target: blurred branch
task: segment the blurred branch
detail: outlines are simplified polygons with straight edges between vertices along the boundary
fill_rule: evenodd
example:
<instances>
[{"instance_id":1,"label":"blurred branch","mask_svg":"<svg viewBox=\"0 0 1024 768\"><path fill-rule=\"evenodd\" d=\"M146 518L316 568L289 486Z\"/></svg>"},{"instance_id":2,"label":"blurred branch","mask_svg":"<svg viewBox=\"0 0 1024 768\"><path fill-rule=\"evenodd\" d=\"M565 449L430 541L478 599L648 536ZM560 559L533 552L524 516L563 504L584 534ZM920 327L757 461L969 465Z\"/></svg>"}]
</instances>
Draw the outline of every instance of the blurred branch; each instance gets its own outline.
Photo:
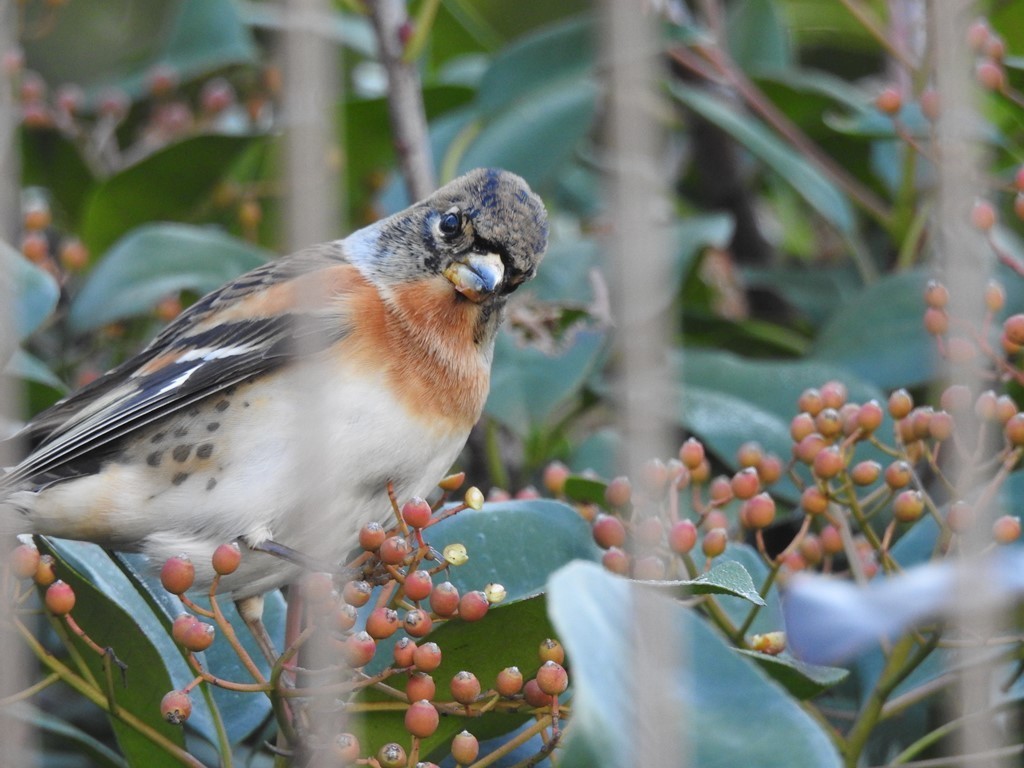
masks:
<instances>
[{"instance_id":1,"label":"blurred branch","mask_svg":"<svg viewBox=\"0 0 1024 768\"><path fill-rule=\"evenodd\" d=\"M411 199L420 200L429 195L436 187L420 80L416 67L405 59L405 42L412 34L404 0L371 0L369 10L378 41L380 60L388 74L388 99L391 129L400 167Z\"/></svg>"}]
</instances>

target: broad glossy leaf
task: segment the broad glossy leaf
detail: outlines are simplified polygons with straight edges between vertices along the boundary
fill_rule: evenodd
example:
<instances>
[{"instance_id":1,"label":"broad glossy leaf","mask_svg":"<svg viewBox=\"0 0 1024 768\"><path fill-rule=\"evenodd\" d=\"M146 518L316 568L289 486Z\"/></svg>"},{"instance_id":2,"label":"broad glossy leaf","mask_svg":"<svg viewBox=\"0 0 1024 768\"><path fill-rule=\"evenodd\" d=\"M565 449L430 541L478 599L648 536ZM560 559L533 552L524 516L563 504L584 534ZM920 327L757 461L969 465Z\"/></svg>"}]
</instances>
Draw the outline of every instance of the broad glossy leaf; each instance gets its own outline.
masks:
<instances>
[{"instance_id":1,"label":"broad glossy leaf","mask_svg":"<svg viewBox=\"0 0 1024 768\"><path fill-rule=\"evenodd\" d=\"M30 262L6 242L0 241L0 296L9 292L13 302L13 318L4 318L13 320L17 340L22 340L40 327L56 308L60 292L58 285L51 275Z\"/></svg>"},{"instance_id":2,"label":"broad glossy leaf","mask_svg":"<svg viewBox=\"0 0 1024 768\"><path fill-rule=\"evenodd\" d=\"M84 160L78 148L71 139L54 129L33 128L21 132L22 185L44 187L53 197L53 207L67 218L72 231L80 230L80 218L86 199L98 181Z\"/></svg>"},{"instance_id":3,"label":"broad glossy leaf","mask_svg":"<svg viewBox=\"0 0 1024 768\"><path fill-rule=\"evenodd\" d=\"M496 166L505 168L523 176L535 190L543 189L553 182L559 170L569 159L575 147L591 128L596 108L597 88L591 80L578 79L557 82L545 88L534 90L494 117L484 114L485 123L458 163L460 173L479 167Z\"/></svg>"},{"instance_id":4,"label":"broad glossy leaf","mask_svg":"<svg viewBox=\"0 0 1024 768\"><path fill-rule=\"evenodd\" d=\"M681 588L684 593L693 595L712 594L736 596L761 607L767 605L758 592L750 575L739 562L725 560L715 563L711 570L691 580L656 582L657 585L663 584L669 587Z\"/></svg>"},{"instance_id":5,"label":"broad glossy leaf","mask_svg":"<svg viewBox=\"0 0 1024 768\"><path fill-rule=\"evenodd\" d=\"M803 700L809 699L840 683L849 676L849 671L841 668L809 664L785 655L774 656L744 649L737 649L737 653L752 659L771 677L781 684L794 696Z\"/></svg>"},{"instance_id":6,"label":"broad glossy leaf","mask_svg":"<svg viewBox=\"0 0 1024 768\"><path fill-rule=\"evenodd\" d=\"M163 297L184 290L190 290L202 294L267 261L271 254L215 229L173 224L155 224L137 228L116 243L90 274L71 307L69 322L74 331L83 332L126 317L147 312Z\"/></svg>"},{"instance_id":7,"label":"broad glossy leaf","mask_svg":"<svg viewBox=\"0 0 1024 768\"><path fill-rule=\"evenodd\" d=\"M129 768L129 765L122 756L98 739L70 722L40 709L26 700L6 705L0 712L0 718L9 717L15 718L29 725L40 732L75 745L78 754L88 759L92 768ZM20 758L24 759L24 754L19 754Z\"/></svg>"},{"instance_id":8,"label":"broad glossy leaf","mask_svg":"<svg viewBox=\"0 0 1024 768\"><path fill-rule=\"evenodd\" d=\"M707 624L677 602L657 595L645 595L641 604L658 616L658 627L682 652L666 667L645 671L660 681L659 695L660 715L679 726L680 745L668 751L661 764L709 768L777 766L781 754L790 768L827 768L840 765L839 757L824 730L752 662L737 654ZM635 766L634 753L638 712L634 697L637 668L649 657L637 652L635 632L643 632L634 613L641 587L611 576L594 564L572 563L554 575L549 586L549 609L554 624L572 660L573 716L566 752L559 764L570 767L600 765L604 768Z\"/></svg>"},{"instance_id":9,"label":"broad glossy leaf","mask_svg":"<svg viewBox=\"0 0 1024 768\"><path fill-rule=\"evenodd\" d=\"M789 64L792 56L789 34L783 22L778 4L772 0L746 0L746 2L731 5L726 28L727 44L730 54L742 68L748 71L758 71L764 68L780 68Z\"/></svg>"},{"instance_id":10,"label":"broad glossy leaf","mask_svg":"<svg viewBox=\"0 0 1024 768\"><path fill-rule=\"evenodd\" d=\"M886 276L844 303L822 329L815 340L812 352L812 360L843 366L860 378L885 388L919 385L930 380L936 371L936 354L934 341L924 329L922 321L924 306L921 294L928 276L923 269Z\"/></svg>"},{"instance_id":11,"label":"broad glossy leaf","mask_svg":"<svg viewBox=\"0 0 1024 768\"><path fill-rule=\"evenodd\" d=\"M44 362L37 357L20 348L15 350L3 369L4 373L24 380L36 382L62 393L68 390L66 384L54 373L50 370Z\"/></svg>"},{"instance_id":12,"label":"broad glossy leaf","mask_svg":"<svg viewBox=\"0 0 1024 768\"><path fill-rule=\"evenodd\" d=\"M607 485L605 481L578 475L571 475L566 480L563 492L566 497L574 501L603 505L605 501L604 495Z\"/></svg>"},{"instance_id":13,"label":"broad glossy leaf","mask_svg":"<svg viewBox=\"0 0 1024 768\"><path fill-rule=\"evenodd\" d=\"M194 677L163 623L118 567L102 549L93 544L59 539L44 539L45 548L57 558L57 576L73 586L77 599L73 615L76 621L100 647L111 647L119 659L127 665L125 686L117 669L113 670L112 694L116 702L174 743L184 747L183 729L167 724L160 715L160 700L167 691L183 688ZM115 718L110 718L120 746L130 763L158 766L178 764L170 755L134 730ZM211 716L202 697L192 696L193 711L189 723L208 739L213 736ZM97 681L106 679L101 658L77 639L72 638Z\"/></svg>"},{"instance_id":14,"label":"broad glossy leaf","mask_svg":"<svg viewBox=\"0 0 1024 768\"><path fill-rule=\"evenodd\" d=\"M864 287L853 266L834 267L794 268L777 267L765 268L747 268L743 270L746 285L751 288L767 289L776 293L805 316L815 327L819 327L836 312L836 308L849 298L853 297Z\"/></svg>"},{"instance_id":15,"label":"broad glossy leaf","mask_svg":"<svg viewBox=\"0 0 1024 768\"><path fill-rule=\"evenodd\" d=\"M254 137L242 135L207 134L188 138L165 147L102 182L89 198L83 215L81 237L92 253L98 256L134 227L156 221L186 221L209 195L244 151L252 145Z\"/></svg>"},{"instance_id":16,"label":"broad glossy leaf","mask_svg":"<svg viewBox=\"0 0 1024 768\"><path fill-rule=\"evenodd\" d=\"M593 67L596 28L591 17L584 16L546 27L507 46L496 56L480 82L477 106L482 115L494 114L534 91L549 87L556 80L565 79L577 81L585 77Z\"/></svg>"},{"instance_id":17,"label":"broad glossy leaf","mask_svg":"<svg viewBox=\"0 0 1024 768\"><path fill-rule=\"evenodd\" d=\"M604 334L581 330L572 337L567 348L558 355L552 356L535 347L520 346L508 332L500 334L496 343L489 396L484 411L524 438L533 429L546 424L555 411L581 389L594 369L604 348Z\"/></svg>"},{"instance_id":18,"label":"broad glossy leaf","mask_svg":"<svg viewBox=\"0 0 1024 768\"><path fill-rule=\"evenodd\" d=\"M754 119L701 90L670 83L670 90L675 98L727 132L745 148L770 167L796 189L806 202L842 232L851 233L854 225L853 211L849 201L825 175L805 157L797 152Z\"/></svg>"}]
</instances>

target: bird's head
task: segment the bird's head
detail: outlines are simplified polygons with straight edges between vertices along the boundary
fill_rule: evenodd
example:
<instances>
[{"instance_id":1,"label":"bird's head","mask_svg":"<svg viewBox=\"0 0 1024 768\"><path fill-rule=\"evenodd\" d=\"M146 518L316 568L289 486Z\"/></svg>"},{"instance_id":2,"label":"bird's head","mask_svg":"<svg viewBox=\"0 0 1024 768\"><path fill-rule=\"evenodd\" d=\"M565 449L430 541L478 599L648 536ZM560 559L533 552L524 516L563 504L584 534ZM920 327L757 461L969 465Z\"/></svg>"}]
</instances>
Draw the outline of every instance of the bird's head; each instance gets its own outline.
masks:
<instances>
[{"instance_id":1,"label":"bird's head","mask_svg":"<svg viewBox=\"0 0 1024 768\"><path fill-rule=\"evenodd\" d=\"M476 304L499 304L519 286L533 277L547 247L547 215L542 201L519 176L500 169L476 169L452 181L424 200L350 237L354 259L364 270L368 269L383 284L394 284L442 275L460 296Z\"/></svg>"}]
</instances>

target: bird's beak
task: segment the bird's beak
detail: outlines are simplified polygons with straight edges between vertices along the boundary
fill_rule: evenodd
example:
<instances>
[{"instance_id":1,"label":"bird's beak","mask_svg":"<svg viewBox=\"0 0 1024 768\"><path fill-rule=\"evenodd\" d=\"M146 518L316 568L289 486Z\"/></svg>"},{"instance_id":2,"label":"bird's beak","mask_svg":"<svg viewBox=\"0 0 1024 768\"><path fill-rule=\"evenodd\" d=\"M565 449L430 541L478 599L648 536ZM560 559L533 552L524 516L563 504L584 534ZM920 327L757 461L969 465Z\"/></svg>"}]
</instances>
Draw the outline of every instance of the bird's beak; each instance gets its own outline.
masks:
<instances>
[{"instance_id":1,"label":"bird's beak","mask_svg":"<svg viewBox=\"0 0 1024 768\"><path fill-rule=\"evenodd\" d=\"M443 274L453 285L457 291L475 303L480 303L495 292L502 281L504 274L504 266L499 256L493 253L471 253L462 260L455 262L445 269Z\"/></svg>"}]
</instances>

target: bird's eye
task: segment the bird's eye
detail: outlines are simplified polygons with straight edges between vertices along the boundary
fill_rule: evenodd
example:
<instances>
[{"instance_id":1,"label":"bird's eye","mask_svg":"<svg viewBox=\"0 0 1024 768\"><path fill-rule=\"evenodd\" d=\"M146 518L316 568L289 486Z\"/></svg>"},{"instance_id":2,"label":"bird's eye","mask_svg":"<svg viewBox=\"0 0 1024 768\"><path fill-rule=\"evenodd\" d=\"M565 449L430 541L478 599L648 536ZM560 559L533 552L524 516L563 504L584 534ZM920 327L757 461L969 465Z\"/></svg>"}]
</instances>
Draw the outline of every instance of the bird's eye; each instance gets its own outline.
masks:
<instances>
[{"instance_id":1,"label":"bird's eye","mask_svg":"<svg viewBox=\"0 0 1024 768\"><path fill-rule=\"evenodd\" d=\"M461 231L461 216L457 210L452 210L443 214L440 219L438 224L441 234L447 238L455 237Z\"/></svg>"}]
</instances>

